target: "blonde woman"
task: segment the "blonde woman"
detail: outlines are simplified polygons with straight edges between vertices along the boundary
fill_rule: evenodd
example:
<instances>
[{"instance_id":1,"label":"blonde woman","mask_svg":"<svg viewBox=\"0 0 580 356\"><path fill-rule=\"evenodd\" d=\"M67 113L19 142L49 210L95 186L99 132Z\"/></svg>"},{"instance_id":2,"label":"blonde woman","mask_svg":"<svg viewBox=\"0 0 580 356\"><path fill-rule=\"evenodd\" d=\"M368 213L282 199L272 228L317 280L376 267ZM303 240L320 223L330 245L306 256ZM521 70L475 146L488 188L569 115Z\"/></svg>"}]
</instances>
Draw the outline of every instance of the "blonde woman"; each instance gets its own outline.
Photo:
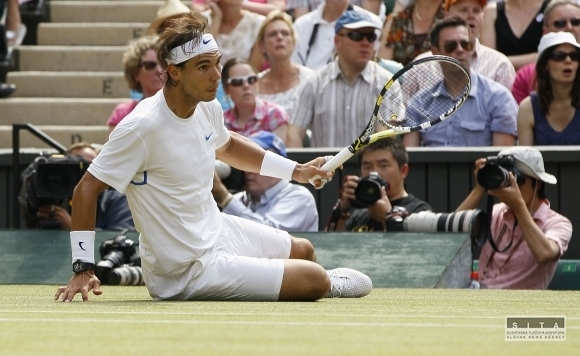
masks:
<instances>
[{"instance_id":1,"label":"blonde woman","mask_svg":"<svg viewBox=\"0 0 580 356\"><path fill-rule=\"evenodd\" d=\"M291 61L291 57L295 47L296 41L296 33L292 24L292 19L287 13L280 11L273 11L266 18L259 30L257 42L259 49L269 64L269 68L263 71L259 74L260 80L260 84L258 92L259 97L282 106L286 111L290 118L294 107L295 97L295 93L301 81L309 75L314 73L314 70L298 64Z\"/></svg>"}]
</instances>

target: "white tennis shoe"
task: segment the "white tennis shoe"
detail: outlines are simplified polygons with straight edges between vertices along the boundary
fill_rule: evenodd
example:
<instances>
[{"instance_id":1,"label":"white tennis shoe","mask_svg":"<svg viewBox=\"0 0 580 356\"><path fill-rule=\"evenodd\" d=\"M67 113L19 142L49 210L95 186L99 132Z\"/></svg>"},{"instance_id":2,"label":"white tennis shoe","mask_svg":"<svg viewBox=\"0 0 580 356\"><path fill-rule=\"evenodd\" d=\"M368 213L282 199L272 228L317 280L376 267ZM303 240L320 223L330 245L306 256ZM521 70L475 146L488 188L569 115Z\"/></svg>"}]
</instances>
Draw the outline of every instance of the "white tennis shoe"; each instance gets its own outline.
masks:
<instances>
[{"instance_id":1,"label":"white tennis shoe","mask_svg":"<svg viewBox=\"0 0 580 356\"><path fill-rule=\"evenodd\" d=\"M339 268L326 271L331 283L331 287L329 291L325 296L325 298L356 298L368 295L372 289L372 281L367 275L355 270L347 268Z\"/></svg>"}]
</instances>

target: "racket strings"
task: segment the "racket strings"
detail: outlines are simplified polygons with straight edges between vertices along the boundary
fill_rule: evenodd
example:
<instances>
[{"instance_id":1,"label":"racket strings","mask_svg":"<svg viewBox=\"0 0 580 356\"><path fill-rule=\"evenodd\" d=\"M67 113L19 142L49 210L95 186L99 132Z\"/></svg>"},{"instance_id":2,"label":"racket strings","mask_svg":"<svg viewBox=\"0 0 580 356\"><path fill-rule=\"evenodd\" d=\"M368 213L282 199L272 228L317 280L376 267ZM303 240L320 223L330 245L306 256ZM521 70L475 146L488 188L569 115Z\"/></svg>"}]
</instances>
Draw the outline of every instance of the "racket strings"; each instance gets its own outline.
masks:
<instances>
[{"instance_id":1,"label":"racket strings","mask_svg":"<svg viewBox=\"0 0 580 356\"><path fill-rule=\"evenodd\" d=\"M381 124L394 129L405 129L427 125L439 121L440 117L457 107L469 90L469 75L456 64L442 60L432 60L415 65L401 75L386 92L378 110Z\"/></svg>"}]
</instances>

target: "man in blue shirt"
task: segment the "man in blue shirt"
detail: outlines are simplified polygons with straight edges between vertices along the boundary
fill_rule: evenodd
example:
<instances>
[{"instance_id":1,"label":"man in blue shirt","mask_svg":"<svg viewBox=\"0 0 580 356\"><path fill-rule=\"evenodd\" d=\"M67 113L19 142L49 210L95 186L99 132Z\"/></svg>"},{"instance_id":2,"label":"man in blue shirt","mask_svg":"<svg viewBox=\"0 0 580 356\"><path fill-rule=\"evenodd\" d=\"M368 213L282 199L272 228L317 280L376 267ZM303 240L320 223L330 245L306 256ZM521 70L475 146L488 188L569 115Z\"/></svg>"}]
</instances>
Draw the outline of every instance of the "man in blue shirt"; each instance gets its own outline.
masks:
<instances>
[{"instance_id":1,"label":"man in blue shirt","mask_svg":"<svg viewBox=\"0 0 580 356\"><path fill-rule=\"evenodd\" d=\"M306 231L318 231L318 214L314 198L308 189L302 186L293 184L286 180L264 176L254 173L244 172L244 191L232 195L223 184L217 174L214 175L214 185L212 191L215 200L225 213L251 220L289 232ZM261 131L248 137L265 150L269 150L286 158L286 149L283 141L273 133L265 131Z\"/></svg>"},{"instance_id":2,"label":"man in blue shirt","mask_svg":"<svg viewBox=\"0 0 580 356\"><path fill-rule=\"evenodd\" d=\"M470 70L471 84L471 91L466 101L452 117L430 128L416 132L403 135L403 144L408 147L417 146L513 146L517 135L517 117L518 107L511 93L502 85ZM430 33L431 48L433 55L444 55L457 59L469 70L473 47L469 28L464 20L456 16L441 20L435 24ZM422 107L428 107L436 102L448 107L457 100L453 95L447 92L445 85L441 83L432 88L421 90L410 101L407 116L412 119Z\"/></svg>"}]
</instances>

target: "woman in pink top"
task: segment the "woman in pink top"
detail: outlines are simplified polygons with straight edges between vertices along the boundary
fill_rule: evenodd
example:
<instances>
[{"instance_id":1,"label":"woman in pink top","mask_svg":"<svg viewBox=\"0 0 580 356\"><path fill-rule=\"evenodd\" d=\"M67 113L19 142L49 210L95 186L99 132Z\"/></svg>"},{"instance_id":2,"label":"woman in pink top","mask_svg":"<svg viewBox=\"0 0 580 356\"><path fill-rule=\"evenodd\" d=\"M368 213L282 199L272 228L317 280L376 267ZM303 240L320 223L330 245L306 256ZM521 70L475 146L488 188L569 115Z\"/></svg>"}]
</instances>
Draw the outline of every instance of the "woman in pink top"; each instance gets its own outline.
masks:
<instances>
[{"instance_id":1,"label":"woman in pink top","mask_svg":"<svg viewBox=\"0 0 580 356\"><path fill-rule=\"evenodd\" d=\"M222 81L226 95L229 95L234 105L232 108L224 112L224 118L225 126L230 130L245 136L249 136L252 134L261 130L272 132L285 141L289 117L283 108L277 104L257 98L258 88L258 77L249 62L241 58L233 58L226 62L222 70Z\"/></svg>"},{"instance_id":2,"label":"woman in pink top","mask_svg":"<svg viewBox=\"0 0 580 356\"><path fill-rule=\"evenodd\" d=\"M242 9L246 10L262 15L266 16L270 12L277 9L281 10L285 10L286 6L286 0L248 0L243 2ZM203 11L208 9L208 4L212 0L192 0L192 7L194 11ZM212 2L219 2L219 0L215 0Z\"/></svg>"},{"instance_id":3,"label":"woman in pink top","mask_svg":"<svg viewBox=\"0 0 580 356\"><path fill-rule=\"evenodd\" d=\"M160 78L161 69L157 61L154 45L158 37L154 35L139 38L131 41L128 46L123 56L124 74L130 89L137 92L142 93L142 98L147 98L153 95L164 86ZM134 100L129 102L125 102L117 105L107 122L109 129L107 136L107 141L109 135L118 123L134 109L140 101Z\"/></svg>"}]
</instances>

